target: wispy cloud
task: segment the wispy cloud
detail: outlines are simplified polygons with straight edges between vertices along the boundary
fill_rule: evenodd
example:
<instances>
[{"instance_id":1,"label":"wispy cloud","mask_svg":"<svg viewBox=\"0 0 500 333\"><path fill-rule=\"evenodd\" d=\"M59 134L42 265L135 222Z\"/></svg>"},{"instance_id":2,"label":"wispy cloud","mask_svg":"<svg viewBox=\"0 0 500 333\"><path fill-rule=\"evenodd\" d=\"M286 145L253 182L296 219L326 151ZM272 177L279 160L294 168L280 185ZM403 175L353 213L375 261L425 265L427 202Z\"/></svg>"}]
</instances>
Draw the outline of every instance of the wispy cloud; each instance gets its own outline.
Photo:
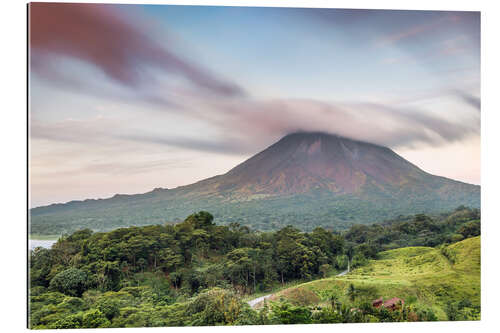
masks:
<instances>
[{"instance_id":1,"label":"wispy cloud","mask_svg":"<svg viewBox=\"0 0 500 333\"><path fill-rule=\"evenodd\" d=\"M77 142L94 142L101 144L116 145L116 142L131 142L226 154L252 154L272 143L284 135L297 131L314 131L319 130L395 148L427 145L438 146L462 140L479 133L480 129L478 118L465 119L456 116L452 119L413 108L403 106L395 107L382 104L357 102L336 104L304 99L281 99L264 101L243 100L207 102L204 115L207 122L221 134L216 137L208 136L195 138L191 136L178 136L170 134L152 134L147 131L127 126L115 119L97 118L90 120L67 120L53 124L34 122L32 132L33 137L56 141ZM477 102L470 95L456 91L469 103ZM182 114L196 116L187 109Z\"/></svg>"},{"instance_id":2,"label":"wispy cloud","mask_svg":"<svg viewBox=\"0 0 500 333\"><path fill-rule=\"evenodd\" d=\"M431 33L440 27L446 24L454 23L458 23L460 20L460 16L453 14L449 14L426 23L419 24L408 27L404 30L391 33L382 37L377 38L375 44L378 46L384 46L397 43L401 41L427 33Z\"/></svg>"},{"instance_id":3,"label":"wispy cloud","mask_svg":"<svg viewBox=\"0 0 500 333\"><path fill-rule=\"evenodd\" d=\"M176 54L148 36L145 21L129 17L115 5L60 3L31 3L30 8L30 35L31 65L32 70L47 78L80 88L83 83L73 76L60 72L54 62L54 57L61 56L78 59L91 64L103 71L109 78L125 86L137 88L155 79L149 68L172 75L176 75L187 80L197 87L218 95L227 96L240 96L244 94L243 89L236 84L219 78L206 69L192 63Z\"/></svg>"},{"instance_id":4,"label":"wispy cloud","mask_svg":"<svg viewBox=\"0 0 500 333\"><path fill-rule=\"evenodd\" d=\"M190 137L179 137L151 135L143 134L145 135L139 135L132 134L128 135L121 135L116 137L123 140L151 144L155 144L165 146L170 146L200 151L205 151L215 153L232 154L241 155L255 153L255 148L251 141L246 141L241 137L223 138L225 139L214 140L214 138L198 139L194 139Z\"/></svg>"},{"instance_id":5,"label":"wispy cloud","mask_svg":"<svg viewBox=\"0 0 500 333\"><path fill-rule=\"evenodd\" d=\"M455 95L465 102L466 103L474 108L479 112L481 111L481 101L480 97L475 96L471 94L461 90L454 90Z\"/></svg>"}]
</instances>

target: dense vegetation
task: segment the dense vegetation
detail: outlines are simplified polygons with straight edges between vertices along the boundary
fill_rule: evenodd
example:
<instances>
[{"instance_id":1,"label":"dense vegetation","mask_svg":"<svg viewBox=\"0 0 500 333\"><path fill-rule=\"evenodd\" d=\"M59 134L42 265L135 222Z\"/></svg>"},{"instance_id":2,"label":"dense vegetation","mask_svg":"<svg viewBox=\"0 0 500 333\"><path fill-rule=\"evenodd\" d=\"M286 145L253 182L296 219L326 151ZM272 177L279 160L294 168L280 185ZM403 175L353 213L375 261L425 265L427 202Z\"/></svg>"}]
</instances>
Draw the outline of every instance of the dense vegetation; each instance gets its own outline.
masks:
<instances>
[{"instance_id":1,"label":"dense vegetation","mask_svg":"<svg viewBox=\"0 0 500 333\"><path fill-rule=\"evenodd\" d=\"M214 224L212 215L203 211L189 216L185 221L177 224L122 228L107 232L96 232L86 229L61 237L51 249L38 248L30 252L30 326L34 328L110 327L293 323L428 320L433 318L429 311L417 313L405 308L398 311L376 310L356 303L356 311L349 310L355 305L356 297L348 298L352 304L345 301L341 304L332 298L329 306L313 308L281 302L257 311L252 309L242 300L250 295L268 291L291 282L327 277L346 268L349 260L352 267L369 267L370 260L386 256L379 251L409 246L433 246L460 241L480 234L480 215L478 210L460 207L454 212L433 217L422 215L401 218L372 226L355 226L343 233L316 227L312 232L305 233L289 225L275 232L252 231L248 227L233 223L227 226ZM459 254L444 246L439 253L460 265ZM454 313L460 313L468 304L450 303L450 309L457 309ZM450 315L448 319L463 318ZM354 295L356 288L349 292Z\"/></svg>"},{"instance_id":2,"label":"dense vegetation","mask_svg":"<svg viewBox=\"0 0 500 333\"><path fill-rule=\"evenodd\" d=\"M403 299L405 303L403 307L413 319L422 318L426 320L480 320L480 237L473 237L456 243L435 248L427 247L407 247L381 252L376 260L371 260L365 265L353 270L350 274L340 277L320 279L289 288L275 294L271 299L285 301L295 306L305 307L314 312L315 308L328 306L332 299L341 304L349 304L350 308L369 309L372 301L381 297L386 300L396 297ZM400 317L402 313L392 314Z\"/></svg>"},{"instance_id":3,"label":"dense vegetation","mask_svg":"<svg viewBox=\"0 0 500 333\"><path fill-rule=\"evenodd\" d=\"M198 210L210 211L221 225L227 225L236 222L255 230L274 231L290 225L305 231L311 231L318 227L346 230L355 224L370 224L390 218L422 212L428 214L437 214L451 210L462 204L476 208L480 206L480 192L478 186L460 183L440 188L439 193L431 190L436 185L430 184L420 184L424 189L417 191L411 188L404 189L396 186L382 191L374 184L367 184L360 195L334 195L330 192L314 190L307 194L259 198L258 194L242 200L232 198L231 193L209 198L198 195L185 197L176 189L158 189L144 194L132 195L117 195L108 199L77 201L30 209L30 229L31 234L48 235L70 233L86 227L96 231L108 231L123 227L182 222L185 217Z\"/></svg>"}]
</instances>

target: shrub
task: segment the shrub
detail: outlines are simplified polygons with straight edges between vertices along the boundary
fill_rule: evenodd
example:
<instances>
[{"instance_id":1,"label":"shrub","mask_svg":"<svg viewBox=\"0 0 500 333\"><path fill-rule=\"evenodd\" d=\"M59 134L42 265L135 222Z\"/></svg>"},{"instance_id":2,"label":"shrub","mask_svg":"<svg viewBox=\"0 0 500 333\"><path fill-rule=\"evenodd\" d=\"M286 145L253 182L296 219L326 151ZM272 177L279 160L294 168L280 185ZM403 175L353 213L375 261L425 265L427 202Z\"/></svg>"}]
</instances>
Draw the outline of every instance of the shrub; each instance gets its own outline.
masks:
<instances>
[{"instance_id":1,"label":"shrub","mask_svg":"<svg viewBox=\"0 0 500 333\"><path fill-rule=\"evenodd\" d=\"M82 318L81 314L74 314L76 315L71 315L58 320L53 324L49 326L51 327L49 328L60 329L68 329L81 328L82 326Z\"/></svg>"},{"instance_id":2,"label":"shrub","mask_svg":"<svg viewBox=\"0 0 500 333\"><path fill-rule=\"evenodd\" d=\"M96 309L93 309L88 311L83 314L82 323L82 327L87 328L109 327L110 323L106 317L100 310Z\"/></svg>"},{"instance_id":3,"label":"shrub","mask_svg":"<svg viewBox=\"0 0 500 333\"><path fill-rule=\"evenodd\" d=\"M101 311L106 317L108 320L112 320L112 318L119 315L120 314L120 310L118 302L115 300L109 299L105 299L103 300L98 302L97 307L97 309Z\"/></svg>"},{"instance_id":4,"label":"shrub","mask_svg":"<svg viewBox=\"0 0 500 333\"><path fill-rule=\"evenodd\" d=\"M50 288L65 294L71 296L81 297L82 293L87 290L87 274L83 271L79 269L74 268L70 268L59 273L55 275L52 279L50 283Z\"/></svg>"},{"instance_id":5,"label":"shrub","mask_svg":"<svg viewBox=\"0 0 500 333\"><path fill-rule=\"evenodd\" d=\"M311 323L311 318L312 314L310 309L308 307L298 306L293 306L287 302L282 304L273 306L272 309L272 318L276 319L279 323L284 324L304 324Z\"/></svg>"},{"instance_id":6,"label":"shrub","mask_svg":"<svg viewBox=\"0 0 500 333\"><path fill-rule=\"evenodd\" d=\"M236 323L242 313L243 304L233 292L218 288L214 288L199 295L188 305L187 314L193 316L192 326L208 325L227 324L232 325Z\"/></svg>"},{"instance_id":7,"label":"shrub","mask_svg":"<svg viewBox=\"0 0 500 333\"><path fill-rule=\"evenodd\" d=\"M44 294L46 290L46 288L42 286L37 286L35 287L31 287L29 291L30 291L30 296L38 296Z\"/></svg>"},{"instance_id":8,"label":"shrub","mask_svg":"<svg viewBox=\"0 0 500 333\"><path fill-rule=\"evenodd\" d=\"M324 307L319 311L313 314L312 317L312 322L315 323L341 323L342 321L342 316L336 311L335 311L330 307Z\"/></svg>"}]
</instances>

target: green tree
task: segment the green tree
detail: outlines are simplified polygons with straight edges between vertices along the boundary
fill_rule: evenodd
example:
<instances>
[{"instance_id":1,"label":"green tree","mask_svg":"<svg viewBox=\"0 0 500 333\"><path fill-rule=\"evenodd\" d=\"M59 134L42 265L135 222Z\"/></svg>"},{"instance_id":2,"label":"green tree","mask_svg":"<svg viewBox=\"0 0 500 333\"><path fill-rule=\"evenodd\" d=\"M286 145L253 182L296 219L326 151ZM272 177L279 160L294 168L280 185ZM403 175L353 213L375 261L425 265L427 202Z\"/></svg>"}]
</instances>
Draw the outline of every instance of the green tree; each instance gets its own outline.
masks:
<instances>
[{"instance_id":1,"label":"green tree","mask_svg":"<svg viewBox=\"0 0 500 333\"><path fill-rule=\"evenodd\" d=\"M59 329L73 329L82 328L82 317L81 313L79 314L78 314L67 316L56 321L54 324L50 325L49 324L50 328Z\"/></svg>"},{"instance_id":2,"label":"green tree","mask_svg":"<svg viewBox=\"0 0 500 333\"><path fill-rule=\"evenodd\" d=\"M281 303L283 304L274 305L272 308L272 312L271 316L281 324L306 324L311 323L311 311L308 307L300 306L294 306L288 303Z\"/></svg>"},{"instance_id":3,"label":"green tree","mask_svg":"<svg viewBox=\"0 0 500 333\"><path fill-rule=\"evenodd\" d=\"M76 268L71 268L61 272L54 276L50 283L50 288L71 296L81 297L82 293L88 288L87 281L88 277L86 272Z\"/></svg>"},{"instance_id":4,"label":"green tree","mask_svg":"<svg viewBox=\"0 0 500 333\"><path fill-rule=\"evenodd\" d=\"M350 283L347 291L347 295L351 301L354 301L356 297L357 292L355 287L354 284Z\"/></svg>"},{"instance_id":5,"label":"green tree","mask_svg":"<svg viewBox=\"0 0 500 333\"><path fill-rule=\"evenodd\" d=\"M327 274L331 267L329 264L324 264L320 266L320 271L323 277L327 277Z\"/></svg>"},{"instance_id":6,"label":"green tree","mask_svg":"<svg viewBox=\"0 0 500 333\"><path fill-rule=\"evenodd\" d=\"M478 221L473 221L463 224L457 231L458 233L463 235L464 238L474 237L475 236L479 236L481 232L480 227L480 222Z\"/></svg>"},{"instance_id":7,"label":"green tree","mask_svg":"<svg viewBox=\"0 0 500 333\"><path fill-rule=\"evenodd\" d=\"M208 212L204 211L199 212L191 215L186 218L184 222L192 225L194 229L209 229L213 227L214 226L213 219L214 219L213 215Z\"/></svg>"},{"instance_id":8,"label":"green tree","mask_svg":"<svg viewBox=\"0 0 500 333\"><path fill-rule=\"evenodd\" d=\"M111 326L109 321L106 317L100 310L96 309L91 309L89 310L83 314L82 321L82 327L87 328L102 328Z\"/></svg>"},{"instance_id":9,"label":"green tree","mask_svg":"<svg viewBox=\"0 0 500 333\"><path fill-rule=\"evenodd\" d=\"M244 311L244 308L249 306L247 304L243 304L239 298L231 291L218 288L214 288L199 295L188 305L186 312L192 319L191 324L195 326L204 326L208 325L212 326L219 325L232 325L245 318L248 318L248 311Z\"/></svg>"}]
</instances>

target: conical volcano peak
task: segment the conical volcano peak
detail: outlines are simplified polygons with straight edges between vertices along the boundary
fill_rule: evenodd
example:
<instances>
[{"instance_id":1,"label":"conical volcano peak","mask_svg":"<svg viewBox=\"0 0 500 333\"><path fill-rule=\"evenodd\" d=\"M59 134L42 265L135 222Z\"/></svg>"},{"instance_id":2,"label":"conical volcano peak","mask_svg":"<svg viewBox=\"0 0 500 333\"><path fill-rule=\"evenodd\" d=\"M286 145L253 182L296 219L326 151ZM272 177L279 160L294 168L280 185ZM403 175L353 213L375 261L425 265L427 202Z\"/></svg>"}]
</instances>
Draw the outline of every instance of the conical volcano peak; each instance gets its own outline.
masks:
<instances>
[{"instance_id":1,"label":"conical volcano peak","mask_svg":"<svg viewBox=\"0 0 500 333\"><path fill-rule=\"evenodd\" d=\"M414 180L425 174L422 170L405 160L388 148L323 132L296 132L286 136L271 146L231 170L217 180L219 184L218 188L239 192L248 192L272 195L306 193L314 189L324 190L335 193L358 193L365 184L375 184L381 188L408 181L410 178Z\"/></svg>"},{"instance_id":2,"label":"conical volcano peak","mask_svg":"<svg viewBox=\"0 0 500 333\"><path fill-rule=\"evenodd\" d=\"M211 211L222 221L237 221L265 229L275 228L276 220L311 229L319 223L330 225L349 223L368 223L378 219L392 218L400 215L453 209L460 205L480 207L480 187L428 174L409 162L389 148L324 132L295 132L285 136L275 143L222 175L215 176L196 183L167 190L157 190L138 195L119 196L115 198L88 201L36 208L31 211L31 220L34 225L42 225L49 218L55 222L67 219L69 213L84 217L86 221L109 221L109 226L135 225L138 206L141 212L152 212L144 218L145 223L179 219L199 210Z\"/></svg>"}]
</instances>

